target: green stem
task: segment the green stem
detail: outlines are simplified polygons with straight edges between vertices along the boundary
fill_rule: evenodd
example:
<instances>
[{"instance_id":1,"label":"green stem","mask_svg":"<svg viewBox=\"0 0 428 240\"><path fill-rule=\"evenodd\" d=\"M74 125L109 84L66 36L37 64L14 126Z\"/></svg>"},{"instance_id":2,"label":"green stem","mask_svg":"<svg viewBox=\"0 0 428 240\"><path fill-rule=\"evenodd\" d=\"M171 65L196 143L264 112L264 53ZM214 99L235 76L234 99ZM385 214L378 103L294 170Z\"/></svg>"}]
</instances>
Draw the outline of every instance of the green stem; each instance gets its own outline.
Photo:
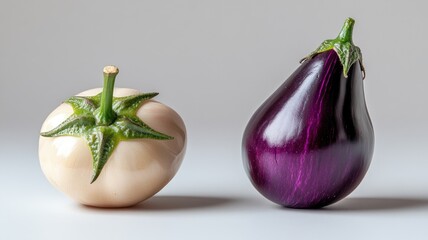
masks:
<instances>
[{"instance_id":1,"label":"green stem","mask_svg":"<svg viewBox=\"0 0 428 240\"><path fill-rule=\"evenodd\" d=\"M337 38L336 39L341 41L344 42L348 42L352 43L352 37L353 29L355 22L355 20L351 18L347 18Z\"/></svg>"},{"instance_id":2,"label":"green stem","mask_svg":"<svg viewBox=\"0 0 428 240\"><path fill-rule=\"evenodd\" d=\"M115 112L113 111L112 107L113 99L113 95L115 79L119 71L118 67L112 66L107 66L103 69L104 75L104 82L103 89L101 97L100 107L98 115L98 125L107 126L114 122L117 116Z\"/></svg>"}]
</instances>

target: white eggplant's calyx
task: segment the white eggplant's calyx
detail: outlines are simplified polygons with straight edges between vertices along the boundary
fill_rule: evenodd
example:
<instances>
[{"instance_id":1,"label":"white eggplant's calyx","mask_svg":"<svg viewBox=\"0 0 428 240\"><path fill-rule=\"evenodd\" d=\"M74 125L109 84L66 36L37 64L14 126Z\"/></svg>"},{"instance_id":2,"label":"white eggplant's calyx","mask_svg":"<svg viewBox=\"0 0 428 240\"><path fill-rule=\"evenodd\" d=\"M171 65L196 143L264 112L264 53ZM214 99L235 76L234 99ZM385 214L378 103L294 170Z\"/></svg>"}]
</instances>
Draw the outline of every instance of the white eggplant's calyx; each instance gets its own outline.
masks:
<instances>
[{"instance_id":1,"label":"white eggplant's calyx","mask_svg":"<svg viewBox=\"0 0 428 240\"><path fill-rule=\"evenodd\" d=\"M91 181L92 184L98 177L105 164L119 142L123 140L145 138L161 140L169 140L174 138L159 132L151 128L146 124L137 116L137 112L142 103L158 95L158 93L148 93L133 95L125 97L113 97L114 83L116 75L119 71L117 67L111 66L104 67L104 87L102 93L94 96L83 97L81 96L74 96L64 101L73 108L74 113L67 119L52 130L40 134L44 137L51 137L70 136L81 137L85 139L89 146L92 154L93 162L93 175Z\"/></svg>"},{"instance_id":2,"label":"white eggplant's calyx","mask_svg":"<svg viewBox=\"0 0 428 240\"><path fill-rule=\"evenodd\" d=\"M353 44L352 37L353 27L355 23L355 20L351 18L347 18L337 38L333 39L325 40L317 49L307 56L300 61L301 63L312 58L313 57L318 54L326 51L333 50L336 52L343 67L343 74L347 79L349 70L355 62L359 61L363 75L363 79L366 76L364 67L362 57L361 49Z\"/></svg>"}]
</instances>

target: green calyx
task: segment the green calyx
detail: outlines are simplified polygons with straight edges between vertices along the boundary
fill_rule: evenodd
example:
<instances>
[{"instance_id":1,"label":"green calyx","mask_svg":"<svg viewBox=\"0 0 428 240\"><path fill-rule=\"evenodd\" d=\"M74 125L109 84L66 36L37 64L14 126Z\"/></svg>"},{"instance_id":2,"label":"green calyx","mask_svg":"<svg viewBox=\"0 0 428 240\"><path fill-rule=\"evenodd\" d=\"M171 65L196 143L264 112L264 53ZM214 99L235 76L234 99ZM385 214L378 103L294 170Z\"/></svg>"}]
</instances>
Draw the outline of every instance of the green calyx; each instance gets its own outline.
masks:
<instances>
[{"instance_id":1,"label":"green calyx","mask_svg":"<svg viewBox=\"0 0 428 240\"><path fill-rule=\"evenodd\" d=\"M148 93L133 95L125 97L113 97L114 84L115 78L118 73L118 69L113 66L108 66L104 68L104 87L102 93L94 96L85 97L79 96L74 96L64 101L73 108L74 113L67 119L55 128L49 131L40 133L44 137L51 137L70 136L81 137L85 139L90 149L92 156L93 175L91 181L92 184L99 176L104 166L116 147L120 141L134 139L140 139L144 138L148 139L165 140L173 139L173 137L167 135L156 131L143 122L137 115L137 112L143 102L156 96L159 93Z\"/></svg>"},{"instance_id":2,"label":"green calyx","mask_svg":"<svg viewBox=\"0 0 428 240\"><path fill-rule=\"evenodd\" d=\"M349 70L353 64L357 61L359 61L362 73L363 73L363 78L365 78L365 71L362 59L362 54L360 48L354 45L352 39L352 34L355 20L351 18L347 18L337 38L333 39L326 40L314 51L308 56L299 61L302 62L310 59L316 55L323 52L328 51L333 49L336 52L343 67L343 74L347 79Z\"/></svg>"}]
</instances>

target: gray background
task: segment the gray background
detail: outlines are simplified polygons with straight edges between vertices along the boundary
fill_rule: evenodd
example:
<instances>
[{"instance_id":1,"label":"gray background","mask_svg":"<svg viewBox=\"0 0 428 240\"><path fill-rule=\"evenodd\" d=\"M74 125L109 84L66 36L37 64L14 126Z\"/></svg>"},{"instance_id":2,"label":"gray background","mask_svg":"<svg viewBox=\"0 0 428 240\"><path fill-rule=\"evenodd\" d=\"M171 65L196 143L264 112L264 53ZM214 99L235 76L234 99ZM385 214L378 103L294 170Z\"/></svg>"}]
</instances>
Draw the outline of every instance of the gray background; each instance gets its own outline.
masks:
<instances>
[{"instance_id":1,"label":"gray background","mask_svg":"<svg viewBox=\"0 0 428 240\"><path fill-rule=\"evenodd\" d=\"M254 1L232 0L203 1L199 0L165 1L36 1L2 0L0 6L0 102L1 116L0 161L0 238L9 239L85 239L101 237L123 239L260 239L264 236L303 239L372 239L376 238L389 239L426 239L428 218L427 134L426 54L428 50L427 7L426 1ZM313 50L325 39L335 37L347 16L355 17L354 42L362 49L367 72L365 83L366 98L376 133L376 149L371 168L359 188L343 201L322 210L292 210L279 207L261 197L249 183L242 166L240 153L242 132L252 113L298 66L298 60ZM82 207L52 188L40 171L37 154L39 129L45 117L64 99L83 90L100 86L102 82L102 66L115 63L121 70L116 86L161 92L157 99L174 108L185 120L188 130L188 151L179 173L159 194L144 204L132 209L104 210Z\"/></svg>"}]
</instances>

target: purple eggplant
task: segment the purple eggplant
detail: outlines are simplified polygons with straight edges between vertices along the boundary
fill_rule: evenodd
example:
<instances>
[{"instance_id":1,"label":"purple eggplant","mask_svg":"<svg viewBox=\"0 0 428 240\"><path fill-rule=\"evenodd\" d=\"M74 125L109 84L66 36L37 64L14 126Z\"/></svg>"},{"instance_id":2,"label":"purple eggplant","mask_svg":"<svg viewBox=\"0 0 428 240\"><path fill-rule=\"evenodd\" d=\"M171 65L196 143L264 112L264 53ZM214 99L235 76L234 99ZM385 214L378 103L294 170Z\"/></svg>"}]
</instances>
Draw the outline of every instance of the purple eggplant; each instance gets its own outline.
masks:
<instances>
[{"instance_id":1,"label":"purple eggplant","mask_svg":"<svg viewBox=\"0 0 428 240\"><path fill-rule=\"evenodd\" d=\"M338 38L324 41L320 47L303 60L300 66L262 105L254 114L247 125L243 138L243 158L246 171L255 188L264 196L275 203L292 208L320 208L336 202L351 193L360 183L368 170L374 150L374 130L366 106L363 85L364 71L360 49L352 43L352 32L355 20L347 18Z\"/></svg>"}]
</instances>

